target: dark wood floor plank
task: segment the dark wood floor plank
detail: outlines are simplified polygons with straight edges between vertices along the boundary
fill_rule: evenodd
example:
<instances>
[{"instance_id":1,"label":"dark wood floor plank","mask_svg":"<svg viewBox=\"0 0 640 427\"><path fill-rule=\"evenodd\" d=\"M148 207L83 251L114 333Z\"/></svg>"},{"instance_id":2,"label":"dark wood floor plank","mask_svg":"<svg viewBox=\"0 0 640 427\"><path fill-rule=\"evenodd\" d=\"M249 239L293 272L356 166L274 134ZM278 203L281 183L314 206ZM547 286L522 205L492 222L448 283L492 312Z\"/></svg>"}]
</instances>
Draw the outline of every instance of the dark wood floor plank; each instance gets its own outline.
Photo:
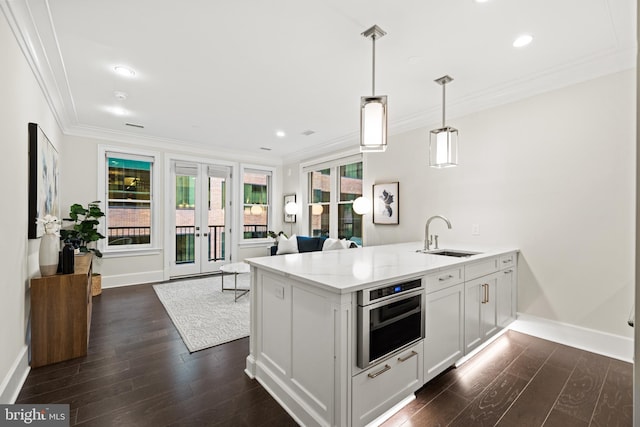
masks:
<instances>
[{"instance_id":1,"label":"dark wood floor plank","mask_svg":"<svg viewBox=\"0 0 640 427\"><path fill-rule=\"evenodd\" d=\"M470 401L448 390L444 390L430 402L411 417L405 425L416 426L447 426L469 405Z\"/></svg>"},{"instance_id":2,"label":"dark wood floor plank","mask_svg":"<svg viewBox=\"0 0 640 427\"><path fill-rule=\"evenodd\" d=\"M632 424L633 418L633 366L629 363L613 360L610 364L601 394L592 419L591 425L595 426L608 427L628 426Z\"/></svg>"},{"instance_id":3,"label":"dark wood floor plank","mask_svg":"<svg viewBox=\"0 0 640 427\"><path fill-rule=\"evenodd\" d=\"M586 422L590 422L594 409L600 395L601 390L610 362L609 358L591 353L585 352L579 358L575 368L560 395L554 407L554 409Z\"/></svg>"},{"instance_id":4,"label":"dark wood floor plank","mask_svg":"<svg viewBox=\"0 0 640 427\"><path fill-rule=\"evenodd\" d=\"M505 372L496 378L450 425L453 427L462 427L475 426L479 427L495 425L515 400L527 384L527 380Z\"/></svg>"},{"instance_id":5,"label":"dark wood floor plank","mask_svg":"<svg viewBox=\"0 0 640 427\"><path fill-rule=\"evenodd\" d=\"M524 390L518 397L512 406L511 406L497 425L501 427L511 427L515 426L530 427L538 427L542 425L553 407L558 397L570 375L571 371L549 364L545 364L532 379Z\"/></svg>"},{"instance_id":6,"label":"dark wood floor plank","mask_svg":"<svg viewBox=\"0 0 640 427\"><path fill-rule=\"evenodd\" d=\"M543 425L543 427L588 427L589 423L583 420L579 419L553 408L547 419Z\"/></svg>"}]
</instances>

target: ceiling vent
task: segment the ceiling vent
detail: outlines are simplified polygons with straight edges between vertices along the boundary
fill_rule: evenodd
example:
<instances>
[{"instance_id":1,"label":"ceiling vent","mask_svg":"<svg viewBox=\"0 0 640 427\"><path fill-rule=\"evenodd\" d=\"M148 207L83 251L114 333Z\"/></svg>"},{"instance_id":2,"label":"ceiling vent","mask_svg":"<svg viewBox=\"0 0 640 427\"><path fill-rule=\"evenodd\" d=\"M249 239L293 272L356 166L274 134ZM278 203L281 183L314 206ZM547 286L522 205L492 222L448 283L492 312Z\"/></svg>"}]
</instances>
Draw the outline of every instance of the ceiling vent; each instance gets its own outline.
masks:
<instances>
[{"instance_id":1,"label":"ceiling vent","mask_svg":"<svg viewBox=\"0 0 640 427\"><path fill-rule=\"evenodd\" d=\"M306 130L302 132L302 135L307 136L309 136L317 132L314 131L309 129L310 130Z\"/></svg>"},{"instance_id":2,"label":"ceiling vent","mask_svg":"<svg viewBox=\"0 0 640 427\"><path fill-rule=\"evenodd\" d=\"M144 129L144 126L139 124L127 123L124 124L127 126L133 127L137 128Z\"/></svg>"}]
</instances>

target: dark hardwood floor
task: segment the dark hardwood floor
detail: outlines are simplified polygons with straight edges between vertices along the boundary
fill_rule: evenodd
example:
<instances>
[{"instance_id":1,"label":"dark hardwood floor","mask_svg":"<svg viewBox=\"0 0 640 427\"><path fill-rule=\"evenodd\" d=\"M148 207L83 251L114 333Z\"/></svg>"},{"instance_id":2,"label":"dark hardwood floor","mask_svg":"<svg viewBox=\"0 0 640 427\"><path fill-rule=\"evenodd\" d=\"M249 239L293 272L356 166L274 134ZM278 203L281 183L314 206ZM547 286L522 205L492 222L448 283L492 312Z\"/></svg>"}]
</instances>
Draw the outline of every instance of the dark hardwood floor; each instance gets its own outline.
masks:
<instances>
[{"instance_id":1,"label":"dark hardwood floor","mask_svg":"<svg viewBox=\"0 0 640 427\"><path fill-rule=\"evenodd\" d=\"M89 354L85 357L35 369L30 372L16 403L69 403L71 410L71 426L296 426L295 422L257 382L249 379L243 372L249 348L248 338L194 353L189 353L150 285L105 289L101 296L94 298ZM557 426L631 426L632 400L632 369L630 364L510 331L473 359L459 368L449 370L422 388L413 402L385 423L385 427L401 426Z\"/></svg>"},{"instance_id":2,"label":"dark hardwood floor","mask_svg":"<svg viewBox=\"0 0 640 427\"><path fill-rule=\"evenodd\" d=\"M458 368L449 370L428 383L416 393L416 399L385 423L383 427L410 426L446 426L467 427L471 426L534 427L632 426L632 365L624 362L512 331L508 331L476 356Z\"/></svg>"}]
</instances>

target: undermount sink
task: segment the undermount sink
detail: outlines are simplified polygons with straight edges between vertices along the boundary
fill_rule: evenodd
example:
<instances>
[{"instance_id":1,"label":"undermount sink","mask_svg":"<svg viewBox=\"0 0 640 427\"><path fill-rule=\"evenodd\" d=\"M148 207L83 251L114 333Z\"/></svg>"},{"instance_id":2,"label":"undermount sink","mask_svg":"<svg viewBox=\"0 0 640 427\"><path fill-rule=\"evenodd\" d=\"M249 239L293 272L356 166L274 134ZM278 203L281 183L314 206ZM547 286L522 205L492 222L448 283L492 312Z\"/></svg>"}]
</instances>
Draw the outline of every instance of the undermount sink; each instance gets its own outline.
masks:
<instances>
[{"instance_id":1,"label":"undermount sink","mask_svg":"<svg viewBox=\"0 0 640 427\"><path fill-rule=\"evenodd\" d=\"M470 257L474 255L480 254L480 252L457 250L442 249L438 250L432 250L428 251L420 250L416 251L419 252L429 254L445 256L464 258Z\"/></svg>"}]
</instances>

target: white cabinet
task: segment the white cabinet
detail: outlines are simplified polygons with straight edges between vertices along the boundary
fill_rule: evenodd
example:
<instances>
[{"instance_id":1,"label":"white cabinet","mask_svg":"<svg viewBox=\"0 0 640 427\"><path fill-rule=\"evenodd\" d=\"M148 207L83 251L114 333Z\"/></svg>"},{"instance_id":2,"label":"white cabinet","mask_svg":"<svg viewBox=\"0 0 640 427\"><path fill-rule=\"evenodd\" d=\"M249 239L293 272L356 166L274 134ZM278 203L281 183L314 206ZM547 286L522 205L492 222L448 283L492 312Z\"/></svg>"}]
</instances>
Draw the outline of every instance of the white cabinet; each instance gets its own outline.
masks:
<instances>
[{"instance_id":1,"label":"white cabinet","mask_svg":"<svg viewBox=\"0 0 640 427\"><path fill-rule=\"evenodd\" d=\"M423 385L423 342L421 341L413 346L396 354L388 359L356 375L352 379L352 427L364 426L417 390Z\"/></svg>"},{"instance_id":2,"label":"white cabinet","mask_svg":"<svg viewBox=\"0 0 640 427\"><path fill-rule=\"evenodd\" d=\"M427 294L426 299L424 354L424 380L427 382L448 368L464 355L464 287L463 283L458 284ZM444 277L449 277L448 272Z\"/></svg>"},{"instance_id":3,"label":"white cabinet","mask_svg":"<svg viewBox=\"0 0 640 427\"><path fill-rule=\"evenodd\" d=\"M499 265L501 269L498 277L497 286L497 323L500 328L504 327L515 320L517 311L516 260L516 253L513 253L500 257Z\"/></svg>"},{"instance_id":4,"label":"white cabinet","mask_svg":"<svg viewBox=\"0 0 640 427\"><path fill-rule=\"evenodd\" d=\"M488 275L465 282L465 354L468 353L498 331L497 320L496 303L497 289L498 273L493 273Z\"/></svg>"}]
</instances>

